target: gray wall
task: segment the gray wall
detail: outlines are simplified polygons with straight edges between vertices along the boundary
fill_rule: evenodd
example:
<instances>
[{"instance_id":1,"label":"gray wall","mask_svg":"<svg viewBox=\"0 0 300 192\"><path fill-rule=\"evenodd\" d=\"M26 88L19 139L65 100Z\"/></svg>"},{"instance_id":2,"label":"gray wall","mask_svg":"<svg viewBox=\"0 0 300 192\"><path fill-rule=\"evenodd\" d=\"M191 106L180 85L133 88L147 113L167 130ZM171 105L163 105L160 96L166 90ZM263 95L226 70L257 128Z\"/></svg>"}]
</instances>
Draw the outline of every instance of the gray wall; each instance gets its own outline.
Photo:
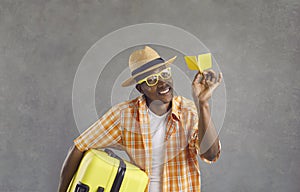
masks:
<instances>
[{"instance_id":1,"label":"gray wall","mask_svg":"<svg viewBox=\"0 0 300 192\"><path fill-rule=\"evenodd\" d=\"M72 109L72 87L76 69L87 50L98 40L105 35L119 28L134 24L147 22L162 23L178 26L197 36L213 53L221 68L225 78L227 95L227 112L220 136L223 148L220 160L211 166L201 162L203 191L233 191L273 191L280 192L285 191L294 192L299 191L300 168L299 164L300 152L299 148L300 108L299 25L300 27L299 0L249 1L244 0L162 1L125 1L117 0L109 1L33 0L23 1L1 0L0 5L0 156L0 191L18 191L22 192L55 191L57 187L60 168L73 139L79 134L75 124ZM96 101L99 114L106 110L105 99L109 99L107 94L97 89ZM119 61L127 61L129 51L120 55ZM114 81L108 75L104 76L107 82Z\"/></svg>"}]
</instances>

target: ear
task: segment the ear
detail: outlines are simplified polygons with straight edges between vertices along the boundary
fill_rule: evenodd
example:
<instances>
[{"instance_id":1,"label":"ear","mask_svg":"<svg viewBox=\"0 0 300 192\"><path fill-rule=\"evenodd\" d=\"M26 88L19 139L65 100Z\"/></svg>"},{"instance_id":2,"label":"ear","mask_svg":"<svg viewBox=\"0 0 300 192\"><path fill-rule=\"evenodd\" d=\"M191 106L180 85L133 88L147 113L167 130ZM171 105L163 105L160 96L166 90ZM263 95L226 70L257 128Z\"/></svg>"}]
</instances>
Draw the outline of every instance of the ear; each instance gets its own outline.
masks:
<instances>
[{"instance_id":1,"label":"ear","mask_svg":"<svg viewBox=\"0 0 300 192\"><path fill-rule=\"evenodd\" d=\"M144 92L143 92L141 84L136 84L135 88L142 94L144 94Z\"/></svg>"}]
</instances>

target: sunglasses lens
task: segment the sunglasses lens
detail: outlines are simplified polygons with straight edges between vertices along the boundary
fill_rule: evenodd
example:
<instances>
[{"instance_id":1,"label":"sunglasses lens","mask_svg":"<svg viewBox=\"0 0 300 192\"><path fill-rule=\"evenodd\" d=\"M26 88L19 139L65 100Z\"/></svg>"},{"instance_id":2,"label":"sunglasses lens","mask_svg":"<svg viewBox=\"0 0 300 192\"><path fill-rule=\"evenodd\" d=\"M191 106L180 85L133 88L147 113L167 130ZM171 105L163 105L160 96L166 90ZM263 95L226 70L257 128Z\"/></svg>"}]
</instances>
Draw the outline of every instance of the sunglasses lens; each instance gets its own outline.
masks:
<instances>
[{"instance_id":1,"label":"sunglasses lens","mask_svg":"<svg viewBox=\"0 0 300 192\"><path fill-rule=\"evenodd\" d=\"M164 73L161 73L162 78L167 79L171 77L171 74L167 72L162 72Z\"/></svg>"},{"instance_id":2,"label":"sunglasses lens","mask_svg":"<svg viewBox=\"0 0 300 192\"><path fill-rule=\"evenodd\" d=\"M163 79L167 79L171 77L171 72L170 68L168 68L162 71L161 72L161 76Z\"/></svg>"},{"instance_id":3,"label":"sunglasses lens","mask_svg":"<svg viewBox=\"0 0 300 192\"><path fill-rule=\"evenodd\" d=\"M146 80L149 86L150 85L151 87L151 85L155 85L156 84L158 79L157 76L151 76L146 79Z\"/></svg>"}]
</instances>

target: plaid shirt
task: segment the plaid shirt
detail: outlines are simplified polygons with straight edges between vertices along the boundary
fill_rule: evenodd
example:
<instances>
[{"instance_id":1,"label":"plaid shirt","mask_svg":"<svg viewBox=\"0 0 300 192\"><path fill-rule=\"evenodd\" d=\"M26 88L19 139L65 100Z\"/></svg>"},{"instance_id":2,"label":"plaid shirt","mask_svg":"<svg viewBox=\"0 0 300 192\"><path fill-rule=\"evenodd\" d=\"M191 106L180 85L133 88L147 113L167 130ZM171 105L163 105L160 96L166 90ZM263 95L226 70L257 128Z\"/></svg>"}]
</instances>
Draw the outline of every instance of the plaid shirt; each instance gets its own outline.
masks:
<instances>
[{"instance_id":1,"label":"plaid shirt","mask_svg":"<svg viewBox=\"0 0 300 192\"><path fill-rule=\"evenodd\" d=\"M73 141L80 151L84 151L90 148L101 148L117 146L121 146L128 154L135 164L145 171L148 175L151 174L151 168L152 146L150 126L145 97L141 96L133 100L121 103L113 107L105 114L77 138ZM181 96L174 96L172 102L172 109L167 121L167 127L165 139L165 161L163 165L163 192L176 191L200 192L201 188L200 171L197 159L197 154L199 154L198 129L198 116L196 108L193 102ZM201 159L208 163L210 162L200 155ZM217 156L213 161L218 159L220 153L220 149Z\"/></svg>"}]
</instances>

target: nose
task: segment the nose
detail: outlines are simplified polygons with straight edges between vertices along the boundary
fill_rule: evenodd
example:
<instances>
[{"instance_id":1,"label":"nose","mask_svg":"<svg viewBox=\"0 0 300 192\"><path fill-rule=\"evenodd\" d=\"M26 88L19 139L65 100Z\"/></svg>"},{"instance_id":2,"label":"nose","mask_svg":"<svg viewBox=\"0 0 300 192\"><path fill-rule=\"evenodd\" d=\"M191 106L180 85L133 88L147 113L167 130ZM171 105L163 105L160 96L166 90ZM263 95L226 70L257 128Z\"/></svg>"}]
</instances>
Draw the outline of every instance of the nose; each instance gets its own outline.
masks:
<instances>
[{"instance_id":1,"label":"nose","mask_svg":"<svg viewBox=\"0 0 300 192\"><path fill-rule=\"evenodd\" d=\"M159 77L157 85L158 88L165 87L167 85L172 83L168 82L172 79L163 79L160 77Z\"/></svg>"}]
</instances>

